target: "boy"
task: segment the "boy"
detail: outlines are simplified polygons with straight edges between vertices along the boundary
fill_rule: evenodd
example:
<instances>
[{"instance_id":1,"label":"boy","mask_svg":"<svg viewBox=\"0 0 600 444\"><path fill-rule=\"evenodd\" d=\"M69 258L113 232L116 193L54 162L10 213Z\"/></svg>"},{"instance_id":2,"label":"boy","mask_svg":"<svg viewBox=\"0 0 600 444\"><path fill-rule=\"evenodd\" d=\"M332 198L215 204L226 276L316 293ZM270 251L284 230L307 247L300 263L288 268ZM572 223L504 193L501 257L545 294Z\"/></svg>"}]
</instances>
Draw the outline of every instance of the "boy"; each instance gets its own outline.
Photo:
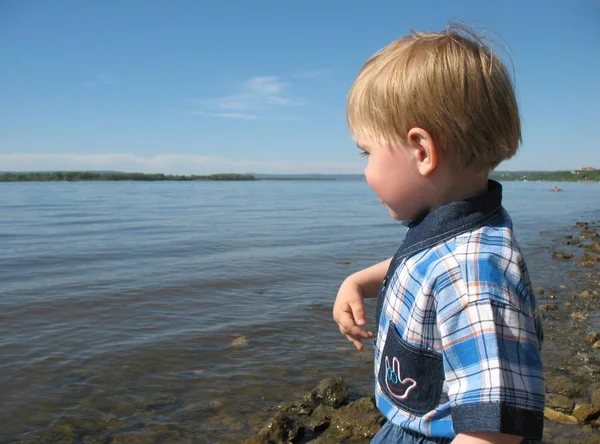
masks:
<instances>
[{"instance_id":1,"label":"boy","mask_svg":"<svg viewBox=\"0 0 600 444\"><path fill-rule=\"evenodd\" d=\"M511 219L501 205L502 185L487 178L490 172L502 161L515 155L521 139L520 119L511 80L501 60L470 30L453 27L441 33L413 33L394 42L368 59L348 93L347 115L350 131L368 161L364 177L394 218L408 225L407 235L394 257L350 276L340 286L332 314L342 333L361 351L362 341L375 335L362 329L366 322L362 298L377 297L377 337L374 345L375 403L388 420L372 443L498 443L507 444L540 440L543 432L544 384L540 351L543 334L527 269L513 232Z\"/></svg>"}]
</instances>

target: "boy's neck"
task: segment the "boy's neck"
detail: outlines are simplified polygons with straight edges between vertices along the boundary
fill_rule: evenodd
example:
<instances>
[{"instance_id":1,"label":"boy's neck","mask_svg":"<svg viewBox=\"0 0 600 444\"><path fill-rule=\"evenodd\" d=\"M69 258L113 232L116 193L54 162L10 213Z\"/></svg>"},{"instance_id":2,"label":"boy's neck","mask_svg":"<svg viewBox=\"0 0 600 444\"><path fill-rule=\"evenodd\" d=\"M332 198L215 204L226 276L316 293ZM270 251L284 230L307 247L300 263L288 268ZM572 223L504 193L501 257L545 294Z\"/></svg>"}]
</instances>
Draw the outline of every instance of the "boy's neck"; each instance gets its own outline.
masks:
<instances>
[{"instance_id":1,"label":"boy's neck","mask_svg":"<svg viewBox=\"0 0 600 444\"><path fill-rule=\"evenodd\" d=\"M458 173L455 172L447 176L441 181L440 186L441 191L434 199L432 209L453 202L464 200L486 192L488 188L488 178L489 174L487 171L483 172L474 172L465 170Z\"/></svg>"}]
</instances>

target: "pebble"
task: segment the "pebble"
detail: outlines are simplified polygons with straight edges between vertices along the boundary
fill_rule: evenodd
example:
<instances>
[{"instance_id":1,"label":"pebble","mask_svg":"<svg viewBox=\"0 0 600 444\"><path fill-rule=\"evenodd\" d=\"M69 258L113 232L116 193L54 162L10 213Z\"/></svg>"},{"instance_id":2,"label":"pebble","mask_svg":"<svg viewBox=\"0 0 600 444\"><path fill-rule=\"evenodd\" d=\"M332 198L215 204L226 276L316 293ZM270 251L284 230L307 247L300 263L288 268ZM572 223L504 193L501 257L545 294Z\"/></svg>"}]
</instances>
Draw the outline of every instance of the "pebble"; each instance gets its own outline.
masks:
<instances>
[{"instance_id":1,"label":"pebble","mask_svg":"<svg viewBox=\"0 0 600 444\"><path fill-rule=\"evenodd\" d=\"M573 256L573 254L557 250L553 250L552 255L554 257L560 259L571 259Z\"/></svg>"},{"instance_id":2,"label":"pebble","mask_svg":"<svg viewBox=\"0 0 600 444\"><path fill-rule=\"evenodd\" d=\"M549 408L545 408L544 413L545 418L567 424L579 424L576 418L572 416L559 412L553 410Z\"/></svg>"},{"instance_id":3,"label":"pebble","mask_svg":"<svg viewBox=\"0 0 600 444\"><path fill-rule=\"evenodd\" d=\"M249 342L247 338L243 336L240 336L233 339L231 345L234 347L238 348L247 347L249 344Z\"/></svg>"},{"instance_id":4,"label":"pebble","mask_svg":"<svg viewBox=\"0 0 600 444\"><path fill-rule=\"evenodd\" d=\"M576 404L572 414L578 421L582 423L586 422L595 417L599 413L598 409L594 409L590 404L586 403Z\"/></svg>"}]
</instances>

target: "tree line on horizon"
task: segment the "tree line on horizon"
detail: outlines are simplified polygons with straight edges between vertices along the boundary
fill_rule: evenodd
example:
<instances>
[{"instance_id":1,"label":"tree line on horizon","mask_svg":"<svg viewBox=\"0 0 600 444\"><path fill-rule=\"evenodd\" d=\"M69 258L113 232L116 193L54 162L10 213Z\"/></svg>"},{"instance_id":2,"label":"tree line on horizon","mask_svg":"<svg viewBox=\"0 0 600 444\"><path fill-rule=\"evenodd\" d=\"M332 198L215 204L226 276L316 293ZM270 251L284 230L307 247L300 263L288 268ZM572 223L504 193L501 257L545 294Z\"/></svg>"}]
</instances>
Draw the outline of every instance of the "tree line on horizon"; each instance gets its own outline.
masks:
<instances>
[{"instance_id":1,"label":"tree line on horizon","mask_svg":"<svg viewBox=\"0 0 600 444\"><path fill-rule=\"evenodd\" d=\"M58 171L54 172L0 172L0 182L32 182L83 181L243 181L266 180L298 180L307 179L316 180L320 177L296 175L298 176L283 175L279 177L275 175L270 175L266 177L257 177L251 174L230 174L194 175L170 175L158 173L93 172L87 171L79 171L65 172ZM491 174L490 178L502 181L525 181L572 182L600 182L600 169L593 170L561 171L526 171L506 172L496 171ZM342 178L346 175L322 175L321 180ZM355 179L364 179L363 175L347 175Z\"/></svg>"},{"instance_id":2,"label":"tree line on horizon","mask_svg":"<svg viewBox=\"0 0 600 444\"><path fill-rule=\"evenodd\" d=\"M591 170L545 171L529 171L502 172L500 171L494 172L489 176L492 178L501 181L525 181L523 180L534 181L563 182L596 182L600 181L600 169L595 169Z\"/></svg>"},{"instance_id":3,"label":"tree line on horizon","mask_svg":"<svg viewBox=\"0 0 600 444\"><path fill-rule=\"evenodd\" d=\"M132 173L110 172L103 173L97 172L76 171L72 172L27 172L25 173L13 172L0 173L0 182L13 182L36 181L48 182L65 181L209 181L256 180L255 176L248 174L223 174L201 175L169 175L157 173Z\"/></svg>"}]
</instances>

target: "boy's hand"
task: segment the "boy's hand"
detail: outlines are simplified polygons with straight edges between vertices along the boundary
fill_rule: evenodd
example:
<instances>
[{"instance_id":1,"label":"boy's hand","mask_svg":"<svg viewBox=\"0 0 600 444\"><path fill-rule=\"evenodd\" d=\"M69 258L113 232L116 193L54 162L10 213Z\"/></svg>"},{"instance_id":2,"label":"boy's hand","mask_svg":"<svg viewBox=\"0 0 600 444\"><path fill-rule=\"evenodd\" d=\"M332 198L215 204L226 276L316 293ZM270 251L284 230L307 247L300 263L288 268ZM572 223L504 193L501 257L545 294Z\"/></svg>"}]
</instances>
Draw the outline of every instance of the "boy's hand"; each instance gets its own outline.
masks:
<instances>
[{"instance_id":1,"label":"boy's hand","mask_svg":"<svg viewBox=\"0 0 600 444\"><path fill-rule=\"evenodd\" d=\"M360 287L350 279L346 279L341 285L337 295L333 310L333 318L338 325L341 332L360 351L364 348L362 341L364 339L369 339L373 337L373 332L363 330L361 327L366 324L362 291Z\"/></svg>"}]
</instances>

